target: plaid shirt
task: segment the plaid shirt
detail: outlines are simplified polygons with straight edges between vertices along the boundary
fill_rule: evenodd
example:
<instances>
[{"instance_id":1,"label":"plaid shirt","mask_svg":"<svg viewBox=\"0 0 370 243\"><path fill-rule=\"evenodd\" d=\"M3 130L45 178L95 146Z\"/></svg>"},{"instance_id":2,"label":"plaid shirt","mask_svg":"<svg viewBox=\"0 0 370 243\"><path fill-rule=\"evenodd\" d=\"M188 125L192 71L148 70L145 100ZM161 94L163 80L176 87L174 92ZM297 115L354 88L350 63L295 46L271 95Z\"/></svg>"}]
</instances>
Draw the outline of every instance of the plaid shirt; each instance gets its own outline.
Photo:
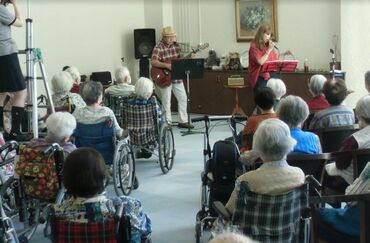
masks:
<instances>
[{"instance_id":1,"label":"plaid shirt","mask_svg":"<svg viewBox=\"0 0 370 243\"><path fill-rule=\"evenodd\" d=\"M237 207L232 220L234 225L238 225L245 235L247 235L260 242L300 242L299 238L301 211L308 207L308 200L307 195L308 189L306 184L293 190L287 194L277 195L269 195L257 194L249 190L248 184L244 181L237 185L238 193Z\"/></svg>"},{"instance_id":2,"label":"plaid shirt","mask_svg":"<svg viewBox=\"0 0 370 243\"><path fill-rule=\"evenodd\" d=\"M180 58L181 56L181 49L178 43L176 42L170 45L165 44L162 40L155 46L153 50L151 59L153 60L157 60L161 62L167 62L167 63L171 62L171 60ZM182 80L172 80L173 83L177 83L182 82Z\"/></svg>"},{"instance_id":3,"label":"plaid shirt","mask_svg":"<svg viewBox=\"0 0 370 243\"><path fill-rule=\"evenodd\" d=\"M136 98L130 99L124 105L123 109L125 114L124 117L124 128L129 130L130 140L133 144L140 145L144 145L148 144L155 143L158 136L157 121L157 103L155 97L152 97L148 100L144 100Z\"/></svg>"}]
</instances>

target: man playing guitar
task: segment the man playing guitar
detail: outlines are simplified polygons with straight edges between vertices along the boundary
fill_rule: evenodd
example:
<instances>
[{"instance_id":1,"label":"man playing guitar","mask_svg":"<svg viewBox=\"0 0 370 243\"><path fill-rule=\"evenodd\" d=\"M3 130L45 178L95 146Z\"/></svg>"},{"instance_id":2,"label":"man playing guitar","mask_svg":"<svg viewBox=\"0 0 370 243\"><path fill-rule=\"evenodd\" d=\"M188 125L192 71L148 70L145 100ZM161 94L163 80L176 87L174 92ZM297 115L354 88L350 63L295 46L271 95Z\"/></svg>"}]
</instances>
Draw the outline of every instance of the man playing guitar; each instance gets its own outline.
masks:
<instances>
[{"instance_id":1,"label":"man playing guitar","mask_svg":"<svg viewBox=\"0 0 370 243\"><path fill-rule=\"evenodd\" d=\"M183 128L193 128L193 125L188 123L187 106L187 95L182 80L171 80L169 75L171 70L171 60L175 59L180 58L180 54L181 48L178 43L174 41L176 36L176 34L170 25L163 28L162 36L162 40L155 46L153 50L151 59L152 71L152 78L156 85L156 91L160 98L162 102L163 108L166 114L166 118L169 123L173 122L172 121L171 114L171 92L173 92L178 102L178 110L179 120L178 127ZM154 72L155 70L159 70L159 72Z\"/></svg>"}]
</instances>

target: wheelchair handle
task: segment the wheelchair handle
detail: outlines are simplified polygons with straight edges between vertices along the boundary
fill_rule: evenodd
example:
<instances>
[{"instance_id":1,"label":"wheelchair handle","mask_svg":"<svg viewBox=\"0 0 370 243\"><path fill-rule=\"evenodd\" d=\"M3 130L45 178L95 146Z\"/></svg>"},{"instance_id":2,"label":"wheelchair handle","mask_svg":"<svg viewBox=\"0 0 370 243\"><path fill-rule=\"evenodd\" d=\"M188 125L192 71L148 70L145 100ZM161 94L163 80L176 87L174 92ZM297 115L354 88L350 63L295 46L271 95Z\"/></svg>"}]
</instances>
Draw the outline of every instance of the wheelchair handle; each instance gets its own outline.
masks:
<instances>
[{"instance_id":1,"label":"wheelchair handle","mask_svg":"<svg viewBox=\"0 0 370 243\"><path fill-rule=\"evenodd\" d=\"M49 145L43 152L44 155L48 154L57 150L61 150L62 147L57 143L52 143L54 144Z\"/></svg>"},{"instance_id":2,"label":"wheelchair handle","mask_svg":"<svg viewBox=\"0 0 370 243\"><path fill-rule=\"evenodd\" d=\"M14 150L14 149L18 148L18 143L15 141L10 141L6 142L3 146L0 147L0 153L2 153L4 151L8 149L9 150Z\"/></svg>"}]
</instances>

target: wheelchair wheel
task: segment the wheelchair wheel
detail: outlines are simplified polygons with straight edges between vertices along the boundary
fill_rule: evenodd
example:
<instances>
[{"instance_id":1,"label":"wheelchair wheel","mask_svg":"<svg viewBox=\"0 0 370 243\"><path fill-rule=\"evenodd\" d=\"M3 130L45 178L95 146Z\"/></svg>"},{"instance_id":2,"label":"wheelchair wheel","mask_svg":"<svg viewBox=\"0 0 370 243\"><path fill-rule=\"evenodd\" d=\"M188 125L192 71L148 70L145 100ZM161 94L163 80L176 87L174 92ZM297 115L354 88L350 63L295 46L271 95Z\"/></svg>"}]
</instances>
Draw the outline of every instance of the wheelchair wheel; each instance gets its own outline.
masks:
<instances>
[{"instance_id":1,"label":"wheelchair wheel","mask_svg":"<svg viewBox=\"0 0 370 243\"><path fill-rule=\"evenodd\" d=\"M159 160L160 166L163 173L165 174L170 170L171 170L173 166L175 153L175 149L174 138L172 129L168 124L164 123L160 128L158 148Z\"/></svg>"},{"instance_id":2,"label":"wheelchair wheel","mask_svg":"<svg viewBox=\"0 0 370 243\"><path fill-rule=\"evenodd\" d=\"M114 155L113 170L113 182L115 191L118 196L125 195L129 195L134 187L135 169L135 160L133 151L130 144L123 140L118 143L116 147Z\"/></svg>"},{"instance_id":3,"label":"wheelchair wheel","mask_svg":"<svg viewBox=\"0 0 370 243\"><path fill-rule=\"evenodd\" d=\"M7 216L11 217L17 214L18 212L17 206L16 203L16 196L14 192L14 188L13 183L16 183L14 182L14 178L12 175L2 186L1 184L0 193L3 208Z\"/></svg>"}]
</instances>

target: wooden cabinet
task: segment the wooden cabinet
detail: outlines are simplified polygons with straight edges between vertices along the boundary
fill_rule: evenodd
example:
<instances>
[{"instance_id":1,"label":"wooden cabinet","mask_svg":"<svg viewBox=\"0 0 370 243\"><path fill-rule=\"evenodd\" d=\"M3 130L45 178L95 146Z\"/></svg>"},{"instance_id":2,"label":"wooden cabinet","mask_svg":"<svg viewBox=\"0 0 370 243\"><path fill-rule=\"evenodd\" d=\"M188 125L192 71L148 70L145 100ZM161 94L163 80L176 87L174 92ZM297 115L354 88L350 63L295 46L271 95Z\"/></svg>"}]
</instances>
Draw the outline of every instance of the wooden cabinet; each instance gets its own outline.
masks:
<instances>
[{"instance_id":1,"label":"wooden cabinet","mask_svg":"<svg viewBox=\"0 0 370 243\"><path fill-rule=\"evenodd\" d=\"M227 70L217 71L205 70L203 79L190 80L190 112L193 113L219 115L230 115L235 105L235 89L226 87L228 82L228 78L234 76L239 76L244 78L244 82L247 87L242 89L238 89L239 99L239 104L247 115L251 114L255 106L253 99L253 89L249 86L248 78L246 70L231 71ZM312 97L311 96L308 90L308 83L309 79L314 73L295 72L293 73L282 73L277 76L285 82L287 89L287 95L291 94L299 96L305 100ZM175 101L172 102L173 111L178 107ZM329 73L324 73L325 76L329 77ZM186 89L186 81L184 84Z\"/></svg>"}]
</instances>

